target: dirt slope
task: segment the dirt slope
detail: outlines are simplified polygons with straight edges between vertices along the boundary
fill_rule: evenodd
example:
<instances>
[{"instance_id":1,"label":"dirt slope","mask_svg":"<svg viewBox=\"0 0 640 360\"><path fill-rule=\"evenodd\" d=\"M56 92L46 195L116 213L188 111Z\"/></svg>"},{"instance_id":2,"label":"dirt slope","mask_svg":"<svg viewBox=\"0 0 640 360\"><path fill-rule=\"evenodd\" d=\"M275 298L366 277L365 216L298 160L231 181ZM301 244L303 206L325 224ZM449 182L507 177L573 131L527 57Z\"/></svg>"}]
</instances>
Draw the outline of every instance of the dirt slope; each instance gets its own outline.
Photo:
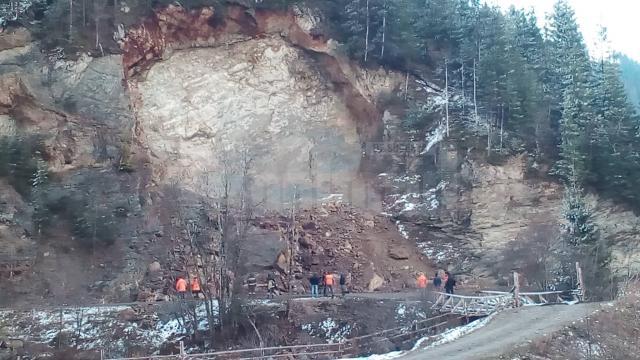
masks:
<instances>
[{"instance_id":1,"label":"dirt slope","mask_svg":"<svg viewBox=\"0 0 640 360\"><path fill-rule=\"evenodd\" d=\"M532 307L528 307L506 311L499 314L484 327L455 341L433 348L408 354L400 359L406 360L435 359L444 360L493 359L502 354L510 352L514 347L559 330L568 325L591 314L600 306L596 303L567 306L563 305Z\"/></svg>"}]
</instances>

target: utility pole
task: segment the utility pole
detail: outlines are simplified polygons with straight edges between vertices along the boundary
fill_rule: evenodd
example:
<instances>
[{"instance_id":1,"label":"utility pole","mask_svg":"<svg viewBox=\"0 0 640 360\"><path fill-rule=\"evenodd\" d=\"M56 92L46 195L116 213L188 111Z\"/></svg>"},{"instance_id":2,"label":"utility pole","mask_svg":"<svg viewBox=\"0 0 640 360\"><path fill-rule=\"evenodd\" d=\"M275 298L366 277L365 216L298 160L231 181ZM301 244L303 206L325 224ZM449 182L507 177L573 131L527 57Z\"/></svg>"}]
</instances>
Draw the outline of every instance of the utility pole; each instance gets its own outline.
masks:
<instances>
[{"instance_id":1,"label":"utility pole","mask_svg":"<svg viewBox=\"0 0 640 360\"><path fill-rule=\"evenodd\" d=\"M387 4L387 0L383 0L383 13L382 34L382 38L381 53L381 57L380 55L381 61L384 57L385 45L386 28L386 24Z\"/></svg>"}]
</instances>

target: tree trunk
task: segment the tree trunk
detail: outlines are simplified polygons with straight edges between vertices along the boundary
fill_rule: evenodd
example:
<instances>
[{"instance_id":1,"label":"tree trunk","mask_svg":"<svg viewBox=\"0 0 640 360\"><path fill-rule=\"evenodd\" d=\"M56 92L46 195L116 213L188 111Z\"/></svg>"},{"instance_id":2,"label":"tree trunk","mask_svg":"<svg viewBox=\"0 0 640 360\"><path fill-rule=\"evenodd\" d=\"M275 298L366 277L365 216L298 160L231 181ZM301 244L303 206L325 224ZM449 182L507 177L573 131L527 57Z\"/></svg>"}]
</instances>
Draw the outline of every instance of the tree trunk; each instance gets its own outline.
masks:
<instances>
[{"instance_id":1,"label":"tree trunk","mask_svg":"<svg viewBox=\"0 0 640 360\"><path fill-rule=\"evenodd\" d=\"M445 104L446 130L446 134L448 138L450 134L449 115L449 102L448 81L448 61L449 60L445 59Z\"/></svg>"},{"instance_id":2,"label":"tree trunk","mask_svg":"<svg viewBox=\"0 0 640 360\"><path fill-rule=\"evenodd\" d=\"M466 100L465 93L465 89L464 66L464 61L462 61L461 70L461 83L462 103L462 113L464 118L465 110L465 104Z\"/></svg>"},{"instance_id":3,"label":"tree trunk","mask_svg":"<svg viewBox=\"0 0 640 360\"><path fill-rule=\"evenodd\" d=\"M73 21L73 0L69 0L69 42L72 42Z\"/></svg>"},{"instance_id":4,"label":"tree trunk","mask_svg":"<svg viewBox=\"0 0 640 360\"><path fill-rule=\"evenodd\" d=\"M503 143L503 135L504 117L504 106L502 103L501 108L501 112L500 131L500 150L502 153Z\"/></svg>"},{"instance_id":5,"label":"tree trunk","mask_svg":"<svg viewBox=\"0 0 640 360\"><path fill-rule=\"evenodd\" d=\"M366 26L365 43L365 47L364 62L367 62L369 49L369 33L370 29L369 8L369 0L366 0Z\"/></svg>"},{"instance_id":6,"label":"tree trunk","mask_svg":"<svg viewBox=\"0 0 640 360\"><path fill-rule=\"evenodd\" d=\"M474 111L475 123L477 127L479 120L478 114L477 99L477 87L476 66L476 61L474 58L473 67L473 93Z\"/></svg>"},{"instance_id":7,"label":"tree trunk","mask_svg":"<svg viewBox=\"0 0 640 360\"><path fill-rule=\"evenodd\" d=\"M387 0L384 0L383 5L384 9L383 10L383 16L382 33L382 37L381 54L380 58L383 59L384 57L385 46L386 26L386 16L387 12L386 3Z\"/></svg>"},{"instance_id":8,"label":"tree trunk","mask_svg":"<svg viewBox=\"0 0 640 360\"><path fill-rule=\"evenodd\" d=\"M407 100L408 92L409 75L408 71L406 74L405 85L405 93L404 97L405 101Z\"/></svg>"},{"instance_id":9,"label":"tree trunk","mask_svg":"<svg viewBox=\"0 0 640 360\"><path fill-rule=\"evenodd\" d=\"M492 139L492 126L491 121L488 117L486 122L487 128L487 155L489 156L491 155Z\"/></svg>"}]
</instances>

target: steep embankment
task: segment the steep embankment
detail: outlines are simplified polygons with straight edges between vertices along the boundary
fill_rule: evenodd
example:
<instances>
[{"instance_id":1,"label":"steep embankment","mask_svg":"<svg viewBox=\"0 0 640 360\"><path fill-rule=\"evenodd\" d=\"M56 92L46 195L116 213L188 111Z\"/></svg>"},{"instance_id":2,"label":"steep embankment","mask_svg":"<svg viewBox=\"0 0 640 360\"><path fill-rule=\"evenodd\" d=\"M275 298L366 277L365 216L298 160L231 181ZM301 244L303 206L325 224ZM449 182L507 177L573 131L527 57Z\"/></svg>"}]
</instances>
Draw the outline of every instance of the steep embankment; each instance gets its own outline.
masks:
<instances>
[{"instance_id":1,"label":"steep embankment","mask_svg":"<svg viewBox=\"0 0 640 360\"><path fill-rule=\"evenodd\" d=\"M362 172L361 143L377 137L382 125L380 94L392 92L403 83L403 76L382 70L364 70L334 52L336 44L315 29L320 19L311 12L297 8L286 11L253 11L239 6L230 6L224 16L215 16L212 8L189 11L170 5L121 34L123 54L95 58L82 54L72 62L56 51L45 53L22 31L9 30L1 34L0 73L3 87L0 126L5 136L44 139L45 151L29 154L35 159L42 155L50 176L39 199L13 194L10 183L2 183L10 219L3 223L2 233L10 234L12 244L2 261L4 302L46 301L56 303L89 303L98 298L119 302L137 298L164 298L176 271L184 271L180 229L175 227L175 202L170 199L171 186L178 182L194 205L216 196L213 184L219 180L221 162L232 163L237 159L224 159L228 150L244 148L251 157L254 201L264 210L291 207L295 193L301 205L317 202L351 201L366 209L344 213L322 233L311 235L313 247L301 240L313 256L323 260L310 266L345 271L356 265L354 284L365 289L376 274L376 286L404 286L414 271L427 269L412 243L402 238L386 220L368 212L379 212L379 198ZM261 255L246 268L259 271L273 267L287 244L278 228L262 229L257 220L250 230L246 244L249 253ZM38 203L50 219L38 237L31 216ZM302 259L296 259L297 281L303 283L309 268ZM163 271L157 274L146 271L156 261ZM351 244L343 240L352 232L360 234ZM359 257L357 261L341 264L349 256Z\"/></svg>"}]
</instances>

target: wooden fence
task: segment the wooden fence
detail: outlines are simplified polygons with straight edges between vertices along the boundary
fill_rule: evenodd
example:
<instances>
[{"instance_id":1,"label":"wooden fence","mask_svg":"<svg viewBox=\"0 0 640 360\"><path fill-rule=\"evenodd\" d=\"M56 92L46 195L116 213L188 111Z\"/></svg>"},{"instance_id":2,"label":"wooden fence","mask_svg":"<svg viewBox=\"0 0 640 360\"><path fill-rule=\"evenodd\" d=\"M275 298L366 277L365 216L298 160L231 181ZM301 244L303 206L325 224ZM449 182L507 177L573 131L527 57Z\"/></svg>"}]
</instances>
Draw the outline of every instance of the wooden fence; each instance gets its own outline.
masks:
<instances>
[{"instance_id":1,"label":"wooden fence","mask_svg":"<svg viewBox=\"0 0 640 360\"><path fill-rule=\"evenodd\" d=\"M377 343L390 341L397 345L405 345L425 336L435 336L452 327L458 326L462 317L449 314L444 314L414 322L410 325L388 329L374 333L346 339L338 343L326 344L315 344L257 348L213 352L209 353L187 354L181 342L180 353L173 355L156 355L140 357L107 359L101 356L102 360L192 360L215 359L223 360L230 359L236 360L243 359L268 359L308 357L319 356L333 358L371 353Z\"/></svg>"}]
</instances>

